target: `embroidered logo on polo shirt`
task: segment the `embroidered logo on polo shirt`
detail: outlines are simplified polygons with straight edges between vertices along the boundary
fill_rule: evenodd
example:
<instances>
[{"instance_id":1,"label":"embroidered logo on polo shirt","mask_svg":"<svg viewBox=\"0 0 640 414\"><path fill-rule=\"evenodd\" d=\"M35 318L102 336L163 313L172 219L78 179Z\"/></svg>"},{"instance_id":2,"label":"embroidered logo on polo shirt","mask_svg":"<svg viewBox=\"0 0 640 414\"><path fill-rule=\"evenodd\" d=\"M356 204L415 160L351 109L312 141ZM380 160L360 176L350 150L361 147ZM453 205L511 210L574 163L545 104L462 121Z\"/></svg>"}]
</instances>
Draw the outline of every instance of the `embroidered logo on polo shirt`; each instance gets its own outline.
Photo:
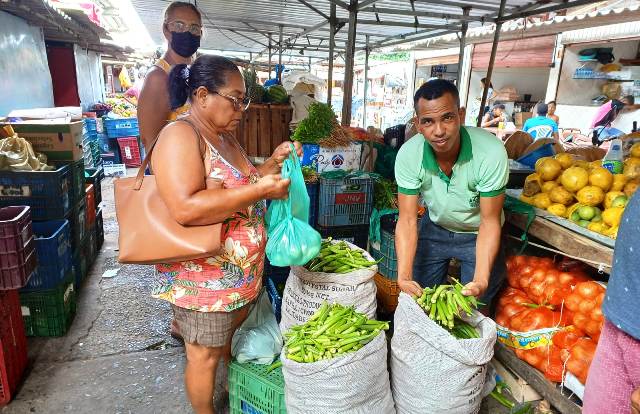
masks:
<instances>
[{"instance_id":1,"label":"embroidered logo on polo shirt","mask_svg":"<svg viewBox=\"0 0 640 414\"><path fill-rule=\"evenodd\" d=\"M469 203L471 207L475 208L479 207L479 194L475 194L472 198L469 199Z\"/></svg>"}]
</instances>

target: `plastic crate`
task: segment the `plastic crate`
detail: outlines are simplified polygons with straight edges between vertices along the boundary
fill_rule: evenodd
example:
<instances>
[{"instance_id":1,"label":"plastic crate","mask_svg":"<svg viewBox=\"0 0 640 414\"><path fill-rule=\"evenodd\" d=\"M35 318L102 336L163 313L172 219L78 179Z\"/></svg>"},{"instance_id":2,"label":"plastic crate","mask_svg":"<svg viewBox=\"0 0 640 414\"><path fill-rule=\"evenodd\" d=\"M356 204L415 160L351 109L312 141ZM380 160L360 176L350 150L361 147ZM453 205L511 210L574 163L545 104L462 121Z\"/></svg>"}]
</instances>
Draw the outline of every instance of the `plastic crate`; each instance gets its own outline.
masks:
<instances>
[{"instance_id":1,"label":"plastic crate","mask_svg":"<svg viewBox=\"0 0 640 414\"><path fill-rule=\"evenodd\" d=\"M284 392L284 380L281 368L275 369L268 373L269 365L260 365L249 363L241 364L236 361L232 361L229 367L228 377L229 381L229 388L230 410L231 414L250 413L258 412L264 414L286 414Z\"/></svg>"},{"instance_id":2,"label":"plastic crate","mask_svg":"<svg viewBox=\"0 0 640 414\"><path fill-rule=\"evenodd\" d=\"M342 240L347 241L363 249L367 249L369 230L369 225L367 225L332 227L317 226L316 229L321 235L323 239L329 238L330 237L335 240Z\"/></svg>"},{"instance_id":3,"label":"plastic crate","mask_svg":"<svg viewBox=\"0 0 640 414\"><path fill-rule=\"evenodd\" d=\"M541 146L537 149L522 157L517 160L516 161L527 166L531 168L535 168L535 164L538 159L545 157L550 157L554 155L555 151L553 147L553 144L549 143L550 144L545 144Z\"/></svg>"},{"instance_id":4,"label":"plastic crate","mask_svg":"<svg viewBox=\"0 0 640 414\"><path fill-rule=\"evenodd\" d=\"M96 230L95 225L88 229L86 239L84 243L83 247L87 262L87 270L84 276L86 277L97 256L96 234Z\"/></svg>"},{"instance_id":5,"label":"plastic crate","mask_svg":"<svg viewBox=\"0 0 640 414\"><path fill-rule=\"evenodd\" d=\"M96 214L96 247L98 253L100 249L101 248L104 242L104 231L103 212L101 208L99 208Z\"/></svg>"},{"instance_id":6,"label":"plastic crate","mask_svg":"<svg viewBox=\"0 0 640 414\"><path fill-rule=\"evenodd\" d=\"M271 303L275 315L278 323L280 322L281 318L282 293L276 286L276 285L272 279L267 278L265 282L265 287Z\"/></svg>"},{"instance_id":7,"label":"plastic crate","mask_svg":"<svg viewBox=\"0 0 640 414\"><path fill-rule=\"evenodd\" d=\"M400 291L397 281L389 279L378 273L374 277L374 281L376 285L377 291L376 295L378 303L379 309L386 313L393 313L398 305L398 299Z\"/></svg>"},{"instance_id":8,"label":"plastic crate","mask_svg":"<svg viewBox=\"0 0 640 414\"><path fill-rule=\"evenodd\" d=\"M120 119L103 119L104 127L108 137L111 138L115 138L137 136L139 135L138 120L137 118L124 118Z\"/></svg>"},{"instance_id":9,"label":"plastic crate","mask_svg":"<svg viewBox=\"0 0 640 414\"><path fill-rule=\"evenodd\" d=\"M14 290L9 291L0 291L0 406L9 403L14 396L18 386L23 376L28 361L27 354L27 345L18 292Z\"/></svg>"},{"instance_id":10,"label":"plastic crate","mask_svg":"<svg viewBox=\"0 0 640 414\"><path fill-rule=\"evenodd\" d=\"M85 184L92 184L95 194L95 204L97 209L100 204L102 200L101 184L105 177L104 172L104 168L100 167L101 168L85 169Z\"/></svg>"},{"instance_id":11,"label":"plastic crate","mask_svg":"<svg viewBox=\"0 0 640 414\"><path fill-rule=\"evenodd\" d=\"M26 335L42 337L62 336L66 333L75 315L76 307L76 297L72 272L70 273L63 282L53 289L40 290L31 292L20 292L20 300Z\"/></svg>"},{"instance_id":12,"label":"plastic crate","mask_svg":"<svg viewBox=\"0 0 640 414\"><path fill-rule=\"evenodd\" d=\"M24 286L36 268L37 260L35 241L33 232L29 206L14 206L10 207L0 208L0 290L16 289Z\"/></svg>"},{"instance_id":13,"label":"plastic crate","mask_svg":"<svg viewBox=\"0 0 640 414\"><path fill-rule=\"evenodd\" d=\"M70 224L71 238L70 236L71 243L72 255L78 252L87 233L86 214L86 206L84 198L74 207L71 214L67 218Z\"/></svg>"},{"instance_id":14,"label":"plastic crate","mask_svg":"<svg viewBox=\"0 0 640 414\"><path fill-rule=\"evenodd\" d=\"M71 236L69 222L66 220L55 220L57 221L37 222L33 222L33 230L36 236L36 245L38 260L37 270L23 289L29 291L54 288L60 284L64 280L71 268L72 260L70 241Z\"/></svg>"},{"instance_id":15,"label":"plastic crate","mask_svg":"<svg viewBox=\"0 0 640 414\"><path fill-rule=\"evenodd\" d=\"M72 186L71 170L70 166L62 165L53 171L0 171L0 186L3 190L0 194L0 207L5 207L19 205L26 205L31 207L31 220L53 220L65 218L73 205L70 194Z\"/></svg>"},{"instance_id":16,"label":"plastic crate","mask_svg":"<svg viewBox=\"0 0 640 414\"><path fill-rule=\"evenodd\" d=\"M397 280L397 258L395 248L395 239L394 234L382 229L381 228L380 257L381 261L378 265L379 272L385 277L392 280Z\"/></svg>"},{"instance_id":17,"label":"plastic crate","mask_svg":"<svg viewBox=\"0 0 640 414\"><path fill-rule=\"evenodd\" d=\"M86 226L90 227L94 226L96 218L96 208L95 193L94 189L93 184L85 184L85 195L86 217Z\"/></svg>"},{"instance_id":18,"label":"plastic crate","mask_svg":"<svg viewBox=\"0 0 640 414\"><path fill-rule=\"evenodd\" d=\"M373 179L366 177L340 178L335 179L320 177L319 199L318 225L326 227L368 224L371 215L373 195Z\"/></svg>"},{"instance_id":19,"label":"plastic crate","mask_svg":"<svg viewBox=\"0 0 640 414\"><path fill-rule=\"evenodd\" d=\"M319 183L307 183L306 186L307 192L309 196L310 202L309 215L309 219L308 223L312 226L315 226L317 223L318 210L319 192Z\"/></svg>"},{"instance_id":20,"label":"plastic crate","mask_svg":"<svg viewBox=\"0 0 640 414\"><path fill-rule=\"evenodd\" d=\"M83 249L74 255L73 262L73 272L74 281L76 289L79 289L88 274L89 263L88 259L85 255L86 252Z\"/></svg>"},{"instance_id":21,"label":"plastic crate","mask_svg":"<svg viewBox=\"0 0 640 414\"><path fill-rule=\"evenodd\" d=\"M97 118L84 118L84 127L88 133L92 133L97 134Z\"/></svg>"},{"instance_id":22,"label":"plastic crate","mask_svg":"<svg viewBox=\"0 0 640 414\"><path fill-rule=\"evenodd\" d=\"M131 167L138 167L141 165L142 161L139 145L136 137L126 137L122 138L117 139L120 150L122 161L126 166Z\"/></svg>"},{"instance_id":23,"label":"plastic crate","mask_svg":"<svg viewBox=\"0 0 640 414\"><path fill-rule=\"evenodd\" d=\"M53 163L57 167L64 165L68 165L70 169L70 201L72 204L76 204L78 199L84 196L84 160L83 159L76 161L72 162L64 161L57 161Z\"/></svg>"}]
</instances>

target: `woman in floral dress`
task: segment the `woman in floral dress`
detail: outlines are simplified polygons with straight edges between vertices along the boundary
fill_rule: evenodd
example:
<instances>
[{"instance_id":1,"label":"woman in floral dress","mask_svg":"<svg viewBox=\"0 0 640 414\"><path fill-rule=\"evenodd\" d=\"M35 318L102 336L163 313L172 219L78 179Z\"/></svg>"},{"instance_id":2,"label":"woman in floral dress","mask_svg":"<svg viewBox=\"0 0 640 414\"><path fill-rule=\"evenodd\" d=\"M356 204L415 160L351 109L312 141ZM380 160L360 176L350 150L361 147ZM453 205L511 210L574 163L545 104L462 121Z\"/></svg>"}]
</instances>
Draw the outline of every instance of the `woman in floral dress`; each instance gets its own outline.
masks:
<instances>
[{"instance_id":1,"label":"woman in floral dress","mask_svg":"<svg viewBox=\"0 0 640 414\"><path fill-rule=\"evenodd\" d=\"M282 143L265 163L256 167L252 165L233 135L248 104L243 79L236 65L224 57L203 55L190 66L178 65L172 69L169 79L171 107L176 108L190 101L191 115L165 127L160 134L152 158L152 165L160 194L174 218L183 225L206 225L223 222L221 239L224 248L218 256L182 262L157 265L159 280L153 291L154 297L171 302L174 311L176 324L185 342L187 361L185 372L186 391L195 413L214 413L213 402L216 370L221 357L228 363L230 358L230 344L233 333L246 316L249 304L256 298L261 287L266 242L265 223L265 199L287 198L289 182L279 175L282 163L289 153L290 143ZM205 189L205 177L221 180L222 189Z\"/></svg>"}]
</instances>

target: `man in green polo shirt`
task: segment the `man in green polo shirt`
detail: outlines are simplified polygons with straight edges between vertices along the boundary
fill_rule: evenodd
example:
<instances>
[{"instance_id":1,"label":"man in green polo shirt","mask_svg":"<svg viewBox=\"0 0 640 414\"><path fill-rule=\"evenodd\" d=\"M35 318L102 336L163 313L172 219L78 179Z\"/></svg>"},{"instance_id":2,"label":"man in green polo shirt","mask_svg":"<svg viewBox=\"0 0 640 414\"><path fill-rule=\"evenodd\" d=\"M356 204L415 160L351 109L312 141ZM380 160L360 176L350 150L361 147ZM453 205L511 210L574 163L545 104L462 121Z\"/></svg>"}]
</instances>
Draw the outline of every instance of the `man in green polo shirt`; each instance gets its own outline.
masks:
<instances>
[{"instance_id":1,"label":"man in green polo shirt","mask_svg":"<svg viewBox=\"0 0 640 414\"><path fill-rule=\"evenodd\" d=\"M398 260L398 285L406 293L419 296L423 287L445 283L450 259L455 258L461 262L461 279L465 285L464 294L478 297L487 304L498 291L506 271L500 247L501 230L504 219L502 211L509 171L507 154L503 144L493 135L481 129L461 126L466 111L460 107L458 90L451 82L437 79L423 84L414 95L414 105L416 112L415 124L419 133L401 147L395 163L395 174L399 192L399 218L396 229L396 248ZM419 225L417 218L420 194L426 203L427 212Z\"/></svg>"}]
</instances>

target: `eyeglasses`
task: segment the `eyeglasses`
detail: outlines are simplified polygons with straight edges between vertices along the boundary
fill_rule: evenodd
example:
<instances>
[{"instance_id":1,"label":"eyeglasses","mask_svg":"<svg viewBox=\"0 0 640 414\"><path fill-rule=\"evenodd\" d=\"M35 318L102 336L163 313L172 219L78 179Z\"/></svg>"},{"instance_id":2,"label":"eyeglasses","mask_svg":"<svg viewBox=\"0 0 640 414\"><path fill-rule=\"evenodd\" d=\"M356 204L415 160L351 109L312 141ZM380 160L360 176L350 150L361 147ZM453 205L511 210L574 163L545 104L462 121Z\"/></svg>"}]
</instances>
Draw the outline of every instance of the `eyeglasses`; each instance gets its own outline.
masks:
<instances>
[{"instance_id":1,"label":"eyeglasses","mask_svg":"<svg viewBox=\"0 0 640 414\"><path fill-rule=\"evenodd\" d=\"M203 31L201 25L195 24L188 25L188 24L179 20L175 20L166 23L170 31L174 31L180 33L187 32L187 31L196 36L200 37Z\"/></svg>"},{"instance_id":2,"label":"eyeglasses","mask_svg":"<svg viewBox=\"0 0 640 414\"><path fill-rule=\"evenodd\" d=\"M214 92L214 93L231 101L233 104L235 111L246 111L251 103L251 99L249 97L245 97L242 99L233 96L218 92Z\"/></svg>"}]
</instances>

